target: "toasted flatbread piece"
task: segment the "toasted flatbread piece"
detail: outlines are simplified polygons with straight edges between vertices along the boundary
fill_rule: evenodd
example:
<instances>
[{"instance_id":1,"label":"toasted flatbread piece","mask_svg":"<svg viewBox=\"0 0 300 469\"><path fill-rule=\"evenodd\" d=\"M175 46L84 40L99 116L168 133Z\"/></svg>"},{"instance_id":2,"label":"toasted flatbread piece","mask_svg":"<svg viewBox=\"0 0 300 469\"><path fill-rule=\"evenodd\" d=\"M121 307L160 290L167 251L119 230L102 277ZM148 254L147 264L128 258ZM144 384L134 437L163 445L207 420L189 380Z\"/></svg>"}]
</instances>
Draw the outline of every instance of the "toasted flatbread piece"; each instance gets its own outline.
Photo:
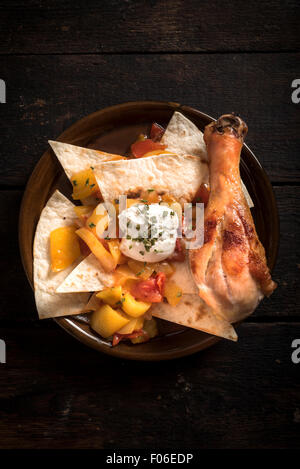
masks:
<instances>
[{"instance_id":1,"label":"toasted flatbread piece","mask_svg":"<svg viewBox=\"0 0 300 469\"><path fill-rule=\"evenodd\" d=\"M98 293L96 292L94 292L90 297L87 304L86 304L84 308L83 313L87 313L90 312L95 311L100 308L101 300L97 298L96 294Z\"/></svg>"},{"instance_id":2,"label":"toasted flatbread piece","mask_svg":"<svg viewBox=\"0 0 300 469\"><path fill-rule=\"evenodd\" d=\"M151 308L152 315L155 317L179 324L188 327L203 331L207 333L228 339L233 341L237 341L237 335L234 329L230 323L226 321L217 319L216 316L206 310L205 305L198 295L194 294L187 295L183 295L181 301L175 307L164 302L155 304Z\"/></svg>"},{"instance_id":3,"label":"toasted flatbread piece","mask_svg":"<svg viewBox=\"0 0 300 469\"><path fill-rule=\"evenodd\" d=\"M101 192L104 201L112 201L122 195L126 195L134 197L138 197L143 190L151 189L155 189L160 193L167 193L174 196L180 203L190 202L194 197L198 189L202 182L208 180L208 169L207 164L202 162L200 158L188 155L182 156L170 154L163 154L143 158L127 160L106 162L99 166L95 171L95 176Z\"/></svg>"},{"instance_id":4,"label":"toasted flatbread piece","mask_svg":"<svg viewBox=\"0 0 300 469\"><path fill-rule=\"evenodd\" d=\"M182 114L179 112L175 111L169 123L161 140L161 143L167 146L167 149L181 156L188 155L192 155L200 157L207 162L207 155L206 146L203 137L203 133L199 130L197 126Z\"/></svg>"},{"instance_id":5,"label":"toasted flatbread piece","mask_svg":"<svg viewBox=\"0 0 300 469\"><path fill-rule=\"evenodd\" d=\"M40 319L77 314L81 312L87 302L89 295L88 293L78 294L59 294L55 292L57 288L72 271L78 263L77 261L67 268L59 272L51 272L50 244L50 233L55 229L60 227L73 225L75 220L74 205L64 196L57 190L49 200L42 212L37 227L34 242L33 252L34 256L34 280L35 300Z\"/></svg>"},{"instance_id":6,"label":"toasted flatbread piece","mask_svg":"<svg viewBox=\"0 0 300 469\"><path fill-rule=\"evenodd\" d=\"M48 140L48 142L50 145L61 164L68 178L71 179L72 175L78 172L89 169L91 167L96 169L98 165L106 161L119 160L125 158L121 156L100 151L81 147L61 142Z\"/></svg>"},{"instance_id":7,"label":"toasted flatbread piece","mask_svg":"<svg viewBox=\"0 0 300 469\"><path fill-rule=\"evenodd\" d=\"M112 287L114 284L114 274L105 272L97 258L92 253L84 259L65 279L61 285L55 291L59 293L82 292L97 292L102 290L106 287Z\"/></svg>"},{"instance_id":8,"label":"toasted flatbread piece","mask_svg":"<svg viewBox=\"0 0 300 469\"><path fill-rule=\"evenodd\" d=\"M183 294L194 294L198 295L198 289L191 271L189 261L188 255L188 251L186 251L186 259L182 262L172 262L172 265L176 268L170 279L181 288Z\"/></svg>"}]
</instances>

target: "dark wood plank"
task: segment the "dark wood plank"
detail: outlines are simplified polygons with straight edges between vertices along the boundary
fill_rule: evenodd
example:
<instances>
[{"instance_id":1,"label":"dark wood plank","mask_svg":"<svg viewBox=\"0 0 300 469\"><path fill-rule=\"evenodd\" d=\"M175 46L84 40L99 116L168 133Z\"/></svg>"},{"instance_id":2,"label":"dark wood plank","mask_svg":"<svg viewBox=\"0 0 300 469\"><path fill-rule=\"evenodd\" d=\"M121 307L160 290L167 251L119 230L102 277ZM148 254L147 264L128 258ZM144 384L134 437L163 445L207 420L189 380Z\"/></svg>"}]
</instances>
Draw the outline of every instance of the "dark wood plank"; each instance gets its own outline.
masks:
<instances>
[{"instance_id":1,"label":"dark wood plank","mask_svg":"<svg viewBox=\"0 0 300 469\"><path fill-rule=\"evenodd\" d=\"M223 340L210 349L187 358L165 363L139 363L118 361L84 347L57 327L47 328L43 323L35 327L1 329L1 337L7 341L7 363L0 365L0 448L7 448L159 448L297 448L300 443L300 393L299 366L291 362L291 342L300 336L300 323L244 324L239 327L240 341L236 344Z\"/></svg>"},{"instance_id":2,"label":"dark wood plank","mask_svg":"<svg viewBox=\"0 0 300 469\"><path fill-rule=\"evenodd\" d=\"M7 103L0 105L0 119L2 128L0 133L2 166L0 184L11 185L23 185L43 152L47 147L47 139L54 139L72 123L85 115L109 105L130 101L149 99L181 102L194 107L215 117L225 112L237 111L249 125L248 143L266 169L272 181L300 181L299 146L299 134L295 130L300 123L299 105L291 102L291 82L298 74L300 54L241 54L173 55L57 56L0 57L1 78L7 81Z\"/></svg>"},{"instance_id":3,"label":"dark wood plank","mask_svg":"<svg viewBox=\"0 0 300 469\"><path fill-rule=\"evenodd\" d=\"M299 243L297 243L300 233L299 219L297 215L300 208L300 187L275 187L275 191L281 220L281 242L278 260L273 276L279 285L277 289L269 299L265 299L254 313L253 320L260 320L265 317L272 318L299 317L299 308L300 296L298 287L300 278L299 253ZM0 191L0 220L1 224L0 243L3 248L1 262L2 274L1 281L3 293L0 297L0 321L7 323L38 320L32 292L26 278L19 258L17 234L17 220L22 191Z\"/></svg>"},{"instance_id":4,"label":"dark wood plank","mask_svg":"<svg viewBox=\"0 0 300 469\"><path fill-rule=\"evenodd\" d=\"M242 3L238 0L224 3L220 0L211 1L183 0L140 1L128 0L124 3L119 0L85 1L47 1L31 0L26 2L8 1L1 2L0 29L0 53L81 53L169 51L252 51L299 50L298 29L300 13L299 4L296 0L281 2L277 0L258 0Z\"/></svg>"},{"instance_id":5,"label":"dark wood plank","mask_svg":"<svg viewBox=\"0 0 300 469\"><path fill-rule=\"evenodd\" d=\"M300 256L299 244L300 234L300 223L298 215L300 207L300 187L282 186L275 186L274 190L280 218L280 243L277 263L274 270L273 275L274 280L278 283L278 287L269 299L264 299L255 312L255 317L259 318L263 316L277 317L292 316L299 316L300 295L298 286L300 279L300 266L299 262Z\"/></svg>"}]
</instances>

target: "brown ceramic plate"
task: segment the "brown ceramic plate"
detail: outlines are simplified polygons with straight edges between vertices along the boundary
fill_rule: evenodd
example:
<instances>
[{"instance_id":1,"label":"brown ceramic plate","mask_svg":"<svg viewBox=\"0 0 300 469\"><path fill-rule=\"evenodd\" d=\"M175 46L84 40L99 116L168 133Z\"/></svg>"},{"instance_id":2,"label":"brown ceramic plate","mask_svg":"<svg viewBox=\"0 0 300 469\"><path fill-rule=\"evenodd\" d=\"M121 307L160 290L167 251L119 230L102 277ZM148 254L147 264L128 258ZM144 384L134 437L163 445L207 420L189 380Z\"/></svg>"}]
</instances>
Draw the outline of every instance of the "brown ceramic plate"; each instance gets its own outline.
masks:
<instances>
[{"instance_id":1,"label":"brown ceramic plate","mask_svg":"<svg viewBox=\"0 0 300 469\"><path fill-rule=\"evenodd\" d=\"M166 127L174 111L178 110L188 117L203 131L205 126L214 119L192 108L175 103L146 101L147 102L131 102L103 109L80 120L60 135L57 140L77 145L99 149L113 153L124 154L138 134L148 131L153 120ZM163 321L159 322L160 336L146 343L137 345L132 345L124 342L113 348L110 343L102 339L90 329L85 317L68 317L54 319L60 326L83 343L99 351L122 358L138 360L159 360L170 359L188 355L208 347L220 340L208 334ZM71 186L50 147L43 155L36 166L28 182L22 202L19 224L19 240L22 260L29 282L33 287L33 257L32 250L35 231L41 211L54 190L58 188L67 195L71 195ZM276 261L279 235L278 213L271 185L266 174L257 159L245 144L242 153L241 174L255 205L253 213L259 236L266 250L268 265L272 269Z\"/></svg>"}]
</instances>

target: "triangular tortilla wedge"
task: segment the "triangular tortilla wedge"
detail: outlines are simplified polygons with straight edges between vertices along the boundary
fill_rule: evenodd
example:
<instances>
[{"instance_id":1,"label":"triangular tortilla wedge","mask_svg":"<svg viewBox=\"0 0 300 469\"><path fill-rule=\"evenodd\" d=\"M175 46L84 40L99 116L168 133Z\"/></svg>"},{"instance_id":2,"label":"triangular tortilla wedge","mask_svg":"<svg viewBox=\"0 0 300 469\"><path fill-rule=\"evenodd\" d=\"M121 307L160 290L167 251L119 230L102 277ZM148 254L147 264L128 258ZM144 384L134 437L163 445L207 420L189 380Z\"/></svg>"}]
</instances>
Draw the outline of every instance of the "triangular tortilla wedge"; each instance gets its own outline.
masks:
<instances>
[{"instance_id":1,"label":"triangular tortilla wedge","mask_svg":"<svg viewBox=\"0 0 300 469\"><path fill-rule=\"evenodd\" d=\"M175 111L160 142L167 146L167 149L179 155L190 155L199 156L204 161L208 161L208 157L205 143L203 137L203 133L199 130L197 126L182 114L179 112ZM242 181L242 186L245 197L250 208L254 207L254 204L246 187ZM209 175L207 172L207 180L203 181L205 183L209 183Z\"/></svg>"},{"instance_id":2,"label":"triangular tortilla wedge","mask_svg":"<svg viewBox=\"0 0 300 469\"><path fill-rule=\"evenodd\" d=\"M61 142L48 140L48 142L50 145L61 164L68 178L71 179L72 175L78 172L89 169L90 167L97 168L97 166L106 161L117 160L125 159L122 156L108 153L97 150L90 149L77 146Z\"/></svg>"},{"instance_id":3,"label":"triangular tortilla wedge","mask_svg":"<svg viewBox=\"0 0 300 469\"><path fill-rule=\"evenodd\" d=\"M198 295L183 295L181 301L175 307L164 302L155 304L151 308L152 315L155 317L182 325L188 327L200 330L210 334L225 338L233 341L237 341L237 335L234 329L230 323L226 321L217 319L215 315L205 310L205 305Z\"/></svg>"},{"instance_id":4,"label":"triangular tortilla wedge","mask_svg":"<svg viewBox=\"0 0 300 469\"><path fill-rule=\"evenodd\" d=\"M114 276L112 273L108 273L104 271L96 257L92 253L87 257L68 275L63 282L56 290L57 293L84 292L91 292L100 291L107 287L112 287L114 284Z\"/></svg>"},{"instance_id":5,"label":"triangular tortilla wedge","mask_svg":"<svg viewBox=\"0 0 300 469\"><path fill-rule=\"evenodd\" d=\"M203 133L199 130L195 124L179 112L175 111L169 122L161 140L161 143L167 146L167 149L181 156L188 155L192 155L200 157L206 161L207 161L207 155L206 146L203 137Z\"/></svg>"},{"instance_id":6,"label":"triangular tortilla wedge","mask_svg":"<svg viewBox=\"0 0 300 469\"><path fill-rule=\"evenodd\" d=\"M170 279L181 288L183 294L194 294L198 295L198 288L196 284L190 268L189 258L188 255L188 251L186 251L186 256L184 262L174 261L171 262L175 270Z\"/></svg>"},{"instance_id":7,"label":"triangular tortilla wedge","mask_svg":"<svg viewBox=\"0 0 300 469\"><path fill-rule=\"evenodd\" d=\"M101 300L96 297L96 293L97 294L95 291L90 297L87 304L86 304L84 308L83 313L87 313L90 312L95 311L99 308L101 304Z\"/></svg>"},{"instance_id":8,"label":"triangular tortilla wedge","mask_svg":"<svg viewBox=\"0 0 300 469\"><path fill-rule=\"evenodd\" d=\"M112 201L120 196L126 194L133 197L138 197L143 190L151 189L155 189L162 193L167 193L174 196L180 203L190 202L194 197L198 189L202 182L208 180L208 169L207 164L202 162L200 158L188 155L182 156L170 154L163 154L143 158L118 161L113 161L104 163L95 170L95 176L101 192L104 201Z\"/></svg>"},{"instance_id":9,"label":"triangular tortilla wedge","mask_svg":"<svg viewBox=\"0 0 300 469\"><path fill-rule=\"evenodd\" d=\"M62 271L56 273L51 271L50 247L50 243L49 239L51 231L60 227L73 225L75 220L74 205L63 195L57 190L49 200L42 212L37 227L34 242L33 252L34 256L34 280L35 300L40 319L77 314L81 312L87 302L89 295L88 293L78 294L57 294L56 289L77 265L79 261L76 261L70 266Z\"/></svg>"}]
</instances>

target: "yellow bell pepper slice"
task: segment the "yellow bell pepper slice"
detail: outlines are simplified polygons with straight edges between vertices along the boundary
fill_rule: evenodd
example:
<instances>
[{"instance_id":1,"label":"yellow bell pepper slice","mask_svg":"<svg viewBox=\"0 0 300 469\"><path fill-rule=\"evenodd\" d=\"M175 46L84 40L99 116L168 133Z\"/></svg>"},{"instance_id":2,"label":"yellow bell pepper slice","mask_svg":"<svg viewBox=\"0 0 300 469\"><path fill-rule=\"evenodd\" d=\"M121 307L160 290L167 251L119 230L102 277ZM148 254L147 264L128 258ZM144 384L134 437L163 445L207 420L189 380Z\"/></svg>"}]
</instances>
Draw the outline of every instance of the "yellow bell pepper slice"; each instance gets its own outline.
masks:
<instances>
[{"instance_id":1,"label":"yellow bell pepper slice","mask_svg":"<svg viewBox=\"0 0 300 469\"><path fill-rule=\"evenodd\" d=\"M74 200L84 199L90 196L99 190L95 177L93 169L89 167L89 169L81 171L72 175L71 180L73 187L73 192L72 196Z\"/></svg>"},{"instance_id":2,"label":"yellow bell pepper slice","mask_svg":"<svg viewBox=\"0 0 300 469\"><path fill-rule=\"evenodd\" d=\"M171 306L175 306L181 301L182 295L182 289L176 284L173 281L167 280L165 284L164 291L164 295Z\"/></svg>"},{"instance_id":3,"label":"yellow bell pepper slice","mask_svg":"<svg viewBox=\"0 0 300 469\"><path fill-rule=\"evenodd\" d=\"M63 270L72 264L81 254L80 248L79 241L76 235L76 227L70 226L62 227L53 230L50 234L50 246L51 268L52 272L57 272Z\"/></svg>"},{"instance_id":4,"label":"yellow bell pepper slice","mask_svg":"<svg viewBox=\"0 0 300 469\"><path fill-rule=\"evenodd\" d=\"M140 202L140 200L138 199L133 199L127 198L126 201L126 207L129 208L133 205L139 204Z\"/></svg>"},{"instance_id":5,"label":"yellow bell pepper slice","mask_svg":"<svg viewBox=\"0 0 300 469\"><path fill-rule=\"evenodd\" d=\"M120 286L115 286L117 287L107 288L105 289L96 294L96 297L100 299L105 303L109 304L111 306L115 306L119 301L121 305L122 291L122 287Z\"/></svg>"},{"instance_id":6,"label":"yellow bell pepper slice","mask_svg":"<svg viewBox=\"0 0 300 469\"><path fill-rule=\"evenodd\" d=\"M103 204L101 202L93 211L89 218L86 221L86 226L93 234L99 238L103 235L103 232L107 229L109 222L108 214Z\"/></svg>"},{"instance_id":7,"label":"yellow bell pepper slice","mask_svg":"<svg viewBox=\"0 0 300 469\"><path fill-rule=\"evenodd\" d=\"M162 262L150 264L152 265L154 270L156 273L161 272L166 273L164 274L168 277L172 275L174 273L175 269L172 265L165 261L162 261Z\"/></svg>"},{"instance_id":8,"label":"yellow bell pepper slice","mask_svg":"<svg viewBox=\"0 0 300 469\"><path fill-rule=\"evenodd\" d=\"M120 243L118 239L112 239L114 240L110 240L106 243L108 244L109 250L117 265L118 264L119 264L122 257L122 254L120 250Z\"/></svg>"},{"instance_id":9,"label":"yellow bell pepper slice","mask_svg":"<svg viewBox=\"0 0 300 469\"><path fill-rule=\"evenodd\" d=\"M144 322L143 329L146 333L146 335L143 335L136 338L131 339L131 342L134 344L145 342L149 339L153 338L158 335L158 329L156 320L153 317L151 320L147 320Z\"/></svg>"},{"instance_id":10,"label":"yellow bell pepper slice","mask_svg":"<svg viewBox=\"0 0 300 469\"><path fill-rule=\"evenodd\" d=\"M122 299L122 309L130 316L134 317L138 317L142 315L151 307L152 303L148 303L136 300L129 292L125 292Z\"/></svg>"},{"instance_id":11,"label":"yellow bell pepper slice","mask_svg":"<svg viewBox=\"0 0 300 469\"><path fill-rule=\"evenodd\" d=\"M129 318L121 311L116 310L107 304L100 306L100 308L92 314L90 322L91 327L99 334L103 337L107 338L111 336L120 329L130 322L131 318Z\"/></svg>"},{"instance_id":12,"label":"yellow bell pepper slice","mask_svg":"<svg viewBox=\"0 0 300 469\"><path fill-rule=\"evenodd\" d=\"M126 291L130 293L133 287L139 280L137 279L128 279L122 284L123 292L127 292Z\"/></svg>"},{"instance_id":13,"label":"yellow bell pepper slice","mask_svg":"<svg viewBox=\"0 0 300 469\"><path fill-rule=\"evenodd\" d=\"M135 331L139 330L143 327L144 321L144 316L142 316L140 317L131 319L131 321L120 329L120 330L116 331L120 334L130 334Z\"/></svg>"},{"instance_id":14,"label":"yellow bell pepper slice","mask_svg":"<svg viewBox=\"0 0 300 469\"><path fill-rule=\"evenodd\" d=\"M117 267L114 274L115 285L124 285L126 281L131 279L134 280L138 280L138 278L126 264Z\"/></svg>"},{"instance_id":15,"label":"yellow bell pepper slice","mask_svg":"<svg viewBox=\"0 0 300 469\"><path fill-rule=\"evenodd\" d=\"M145 280L149 278L151 276L155 269L154 264L150 263L133 260L129 259L131 260L128 260L128 265L130 269L134 272L139 279Z\"/></svg>"},{"instance_id":16,"label":"yellow bell pepper slice","mask_svg":"<svg viewBox=\"0 0 300 469\"><path fill-rule=\"evenodd\" d=\"M91 231L84 227L77 230L76 233L88 246L92 252L97 258L106 272L110 272L114 270L117 264L111 254L107 251L103 245Z\"/></svg>"}]
</instances>

